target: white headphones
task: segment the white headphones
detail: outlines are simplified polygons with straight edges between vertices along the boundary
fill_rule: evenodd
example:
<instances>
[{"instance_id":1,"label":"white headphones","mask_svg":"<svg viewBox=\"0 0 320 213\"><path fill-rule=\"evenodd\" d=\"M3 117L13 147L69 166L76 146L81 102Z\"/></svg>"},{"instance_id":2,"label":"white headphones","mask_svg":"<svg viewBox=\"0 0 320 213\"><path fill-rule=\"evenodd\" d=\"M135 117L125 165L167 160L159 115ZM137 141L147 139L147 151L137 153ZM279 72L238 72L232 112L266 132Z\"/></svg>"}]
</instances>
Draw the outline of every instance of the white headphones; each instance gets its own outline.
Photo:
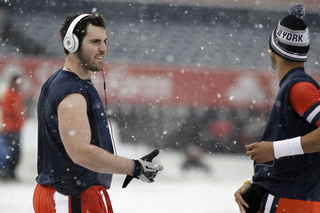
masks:
<instances>
[{"instance_id":1,"label":"white headphones","mask_svg":"<svg viewBox=\"0 0 320 213\"><path fill-rule=\"evenodd\" d=\"M83 18L90 15L91 14L84 14L80 15L74 19L68 28L68 29L63 41L64 48L68 50L70 53L74 53L78 51L79 45L79 40L75 34L74 35L73 31L77 23Z\"/></svg>"}]
</instances>

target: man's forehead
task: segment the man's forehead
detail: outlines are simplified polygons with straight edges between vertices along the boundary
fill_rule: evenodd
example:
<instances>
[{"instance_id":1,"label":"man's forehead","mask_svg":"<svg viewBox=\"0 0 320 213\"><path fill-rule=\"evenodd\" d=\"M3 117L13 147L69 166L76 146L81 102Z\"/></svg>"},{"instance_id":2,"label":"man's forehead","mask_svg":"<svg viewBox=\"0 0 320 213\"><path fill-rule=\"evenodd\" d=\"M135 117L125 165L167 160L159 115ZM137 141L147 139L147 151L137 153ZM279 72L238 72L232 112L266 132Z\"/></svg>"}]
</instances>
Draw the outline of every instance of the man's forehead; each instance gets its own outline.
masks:
<instances>
[{"instance_id":1,"label":"man's forehead","mask_svg":"<svg viewBox=\"0 0 320 213\"><path fill-rule=\"evenodd\" d=\"M95 26L91 24L90 23L87 27L86 37L89 39L98 39L105 40L107 38L106 31L103 27L97 26Z\"/></svg>"}]
</instances>

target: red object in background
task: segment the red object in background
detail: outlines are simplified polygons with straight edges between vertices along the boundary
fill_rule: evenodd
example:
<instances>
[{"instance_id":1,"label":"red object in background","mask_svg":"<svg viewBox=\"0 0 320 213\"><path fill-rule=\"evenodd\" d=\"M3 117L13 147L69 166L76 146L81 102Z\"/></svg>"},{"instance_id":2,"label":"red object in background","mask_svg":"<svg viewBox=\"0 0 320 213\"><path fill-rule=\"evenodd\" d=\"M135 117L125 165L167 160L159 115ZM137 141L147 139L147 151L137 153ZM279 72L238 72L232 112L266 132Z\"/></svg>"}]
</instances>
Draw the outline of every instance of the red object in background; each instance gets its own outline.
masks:
<instances>
[{"instance_id":1,"label":"red object in background","mask_svg":"<svg viewBox=\"0 0 320 213\"><path fill-rule=\"evenodd\" d=\"M214 120L209 126L209 131L212 138L220 140L226 140L232 137L233 134L235 129L235 125L230 120L226 119L216 119L218 120Z\"/></svg>"},{"instance_id":2,"label":"red object in background","mask_svg":"<svg viewBox=\"0 0 320 213\"><path fill-rule=\"evenodd\" d=\"M277 79L271 76L268 71L256 70L248 71L219 68L200 68L176 66L152 65L118 64L107 63L104 68L106 76L108 102L136 105L167 105L197 107L222 107L232 109L250 109L254 108L258 110L267 109L271 108L275 94L278 89ZM24 57L20 58L10 58L0 59L0 80L4 81L8 73L16 71L23 73L24 82L21 88L24 98L30 100L37 99L42 85L52 73L62 67L64 63L63 60L47 58L33 58ZM99 93L103 96L103 83L101 73L97 72L93 74L93 81ZM320 79L320 74L311 74L316 79Z\"/></svg>"},{"instance_id":3,"label":"red object in background","mask_svg":"<svg viewBox=\"0 0 320 213\"><path fill-rule=\"evenodd\" d=\"M2 132L6 133L19 132L21 131L22 125L23 125L25 116L22 114L24 110L24 105L22 97L19 91L11 90L11 88L9 88L7 92L4 95L1 100L2 114Z\"/></svg>"}]
</instances>

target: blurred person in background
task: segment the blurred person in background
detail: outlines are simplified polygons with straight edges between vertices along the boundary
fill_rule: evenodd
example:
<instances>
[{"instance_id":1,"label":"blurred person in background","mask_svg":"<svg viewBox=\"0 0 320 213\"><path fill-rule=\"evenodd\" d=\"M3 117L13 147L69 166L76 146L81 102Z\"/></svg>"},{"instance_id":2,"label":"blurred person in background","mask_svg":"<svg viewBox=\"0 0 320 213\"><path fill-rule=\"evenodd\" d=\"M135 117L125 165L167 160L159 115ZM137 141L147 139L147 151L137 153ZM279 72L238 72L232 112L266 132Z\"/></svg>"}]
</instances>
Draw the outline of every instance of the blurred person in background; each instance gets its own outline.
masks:
<instances>
[{"instance_id":1,"label":"blurred person in background","mask_svg":"<svg viewBox=\"0 0 320 213\"><path fill-rule=\"evenodd\" d=\"M320 139L319 129L320 123L320 85L304 71L304 63L307 59L310 40L308 27L302 19L305 14L304 5L295 3L288 11L292 14L280 20L277 27L271 34L269 42L271 67L277 70L280 88L263 134L259 142L247 145L247 154L254 162L254 175L243 184L235 193L235 199L241 212L319 212L320 206L320 153L311 153L319 151Z\"/></svg>"},{"instance_id":2,"label":"blurred person in background","mask_svg":"<svg viewBox=\"0 0 320 213\"><path fill-rule=\"evenodd\" d=\"M14 75L10 80L10 84L8 89L4 94L1 100L2 114L2 124L1 135L3 142L7 147L9 151L8 155L6 155L6 163L0 171L0 179L5 180L16 180L16 176L15 172L20 159L20 154L21 140L20 142L21 135L21 131L25 120L24 109L24 101L20 92L20 87L22 80L19 75Z\"/></svg>"},{"instance_id":3,"label":"blurred person in background","mask_svg":"<svg viewBox=\"0 0 320 213\"><path fill-rule=\"evenodd\" d=\"M113 212L112 206L107 190L110 186L113 174L120 174L127 175L123 187L127 185L133 177L149 183L153 182L158 172L162 170L163 166L152 163L152 159L160 152L156 150L141 159L135 160L117 156L111 135L109 131L108 119L105 109L98 93L91 80L92 71L102 71L107 50L106 46L107 40L105 19L100 13L90 14L83 14L75 13L67 16L60 28L60 34L66 55L65 65L50 76L42 88L38 104L38 168L37 185L34 192L33 205L36 213L65 212Z\"/></svg>"}]
</instances>

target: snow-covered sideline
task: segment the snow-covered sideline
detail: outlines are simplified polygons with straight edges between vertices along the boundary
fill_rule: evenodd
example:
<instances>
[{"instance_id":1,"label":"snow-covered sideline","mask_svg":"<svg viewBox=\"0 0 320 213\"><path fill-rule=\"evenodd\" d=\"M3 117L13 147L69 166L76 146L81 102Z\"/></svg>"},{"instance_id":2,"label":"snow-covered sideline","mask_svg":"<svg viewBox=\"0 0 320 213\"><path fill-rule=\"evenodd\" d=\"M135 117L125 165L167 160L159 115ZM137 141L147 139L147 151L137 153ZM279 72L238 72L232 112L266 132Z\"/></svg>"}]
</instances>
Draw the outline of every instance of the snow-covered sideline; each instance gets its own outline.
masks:
<instances>
[{"instance_id":1,"label":"snow-covered sideline","mask_svg":"<svg viewBox=\"0 0 320 213\"><path fill-rule=\"evenodd\" d=\"M183 153L172 150L160 150L160 154L155 160L164 166L164 171L159 173L155 182L151 184L148 184L135 179L124 189L121 188L124 176L118 175L114 176L113 184L109 192L115 213L150 213L148 212L157 213L163 212L170 213L231 213L238 212L238 208L234 200L233 195L235 191L252 173L252 163L248 157L244 156L220 154L214 154L205 156L203 161L211 167L211 174L196 168L186 171L181 170L181 165L184 161L184 157ZM22 139L22 158L18 170L18 174L19 182L0 182L0 213L33 213L32 202L33 191L36 184L34 180L36 176L36 133L37 129L35 120L29 120L24 127ZM119 155L131 158L139 158L150 152L154 148L143 145L131 145L117 141L117 151Z\"/></svg>"}]
</instances>

